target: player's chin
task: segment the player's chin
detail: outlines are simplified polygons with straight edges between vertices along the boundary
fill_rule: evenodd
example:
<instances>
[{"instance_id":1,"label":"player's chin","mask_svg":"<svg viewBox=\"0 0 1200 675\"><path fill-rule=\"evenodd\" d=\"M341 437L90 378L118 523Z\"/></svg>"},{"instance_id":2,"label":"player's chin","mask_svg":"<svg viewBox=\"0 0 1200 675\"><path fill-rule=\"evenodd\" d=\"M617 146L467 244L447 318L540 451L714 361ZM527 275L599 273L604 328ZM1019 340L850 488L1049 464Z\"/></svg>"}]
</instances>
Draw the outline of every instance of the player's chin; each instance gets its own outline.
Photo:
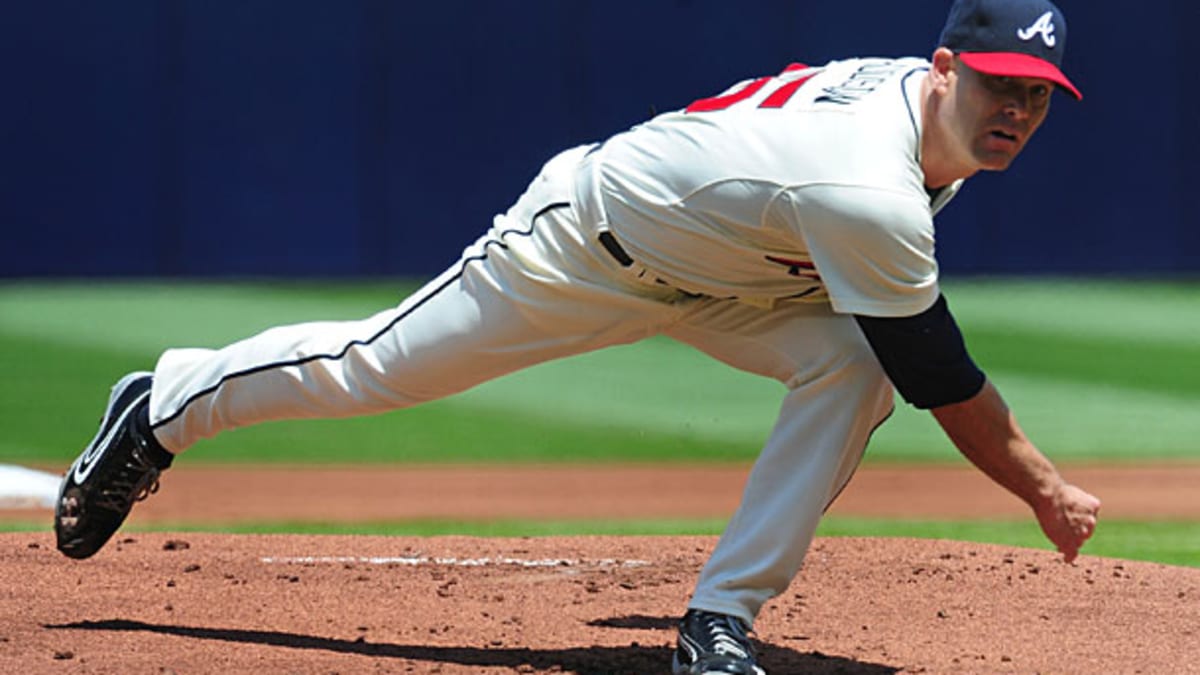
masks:
<instances>
[{"instance_id":1,"label":"player's chin","mask_svg":"<svg viewBox=\"0 0 1200 675\"><path fill-rule=\"evenodd\" d=\"M986 153L977 153L976 158L980 170L989 171L1003 171L1008 169L1012 164L1016 158L1017 152L988 152Z\"/></svg>"},{"instance_id":2,"label":"player's chin","mask_svg":"<svg viewBox=\"0 0 1200 675\"><path fill-rule=\"evenodd\" d=\"M1023 144L1015 139L1002 139L990 137L985 139L975 147L974 156L981 170L992 171L1002 171L1009 168L1023 148Z\"/></svg>"}]
</instances>

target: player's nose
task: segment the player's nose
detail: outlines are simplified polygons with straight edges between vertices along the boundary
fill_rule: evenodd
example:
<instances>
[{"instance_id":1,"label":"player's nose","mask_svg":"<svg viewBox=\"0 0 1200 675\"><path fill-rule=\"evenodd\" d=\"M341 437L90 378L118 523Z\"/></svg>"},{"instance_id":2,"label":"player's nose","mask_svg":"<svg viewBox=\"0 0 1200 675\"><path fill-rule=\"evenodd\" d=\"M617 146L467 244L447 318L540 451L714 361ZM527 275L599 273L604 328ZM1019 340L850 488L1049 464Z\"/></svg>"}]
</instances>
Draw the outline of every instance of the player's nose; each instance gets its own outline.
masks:
<instances>
[{"instance_id":1,"label":"player's nose","mask_svg":"<svg viewBox=\"0 0 1200 675\"><path fill-rule=\"evenodd\" d=\"M1003 110L1006 117L1017 120L1023 120L1029 118L1032 113L1032 102L1030 92L1021 90L1007 95L1003 104Z\"/></svg>"}]
</instances>

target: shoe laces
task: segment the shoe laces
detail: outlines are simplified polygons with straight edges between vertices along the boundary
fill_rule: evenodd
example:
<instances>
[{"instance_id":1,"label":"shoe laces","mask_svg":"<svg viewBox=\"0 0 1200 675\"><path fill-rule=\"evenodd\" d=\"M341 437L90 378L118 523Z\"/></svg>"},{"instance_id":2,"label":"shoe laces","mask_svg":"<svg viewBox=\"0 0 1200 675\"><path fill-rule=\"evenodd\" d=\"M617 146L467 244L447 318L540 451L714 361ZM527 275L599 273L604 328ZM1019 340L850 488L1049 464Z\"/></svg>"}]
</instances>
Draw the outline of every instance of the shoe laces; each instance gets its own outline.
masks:
<instances>
[{"instance_id":1,"label":"shoe laces","mask_svg":"<svg viewBox=\"0 0 1200 675\"><path fill-rule=\"evenodd\" d=\"M717 654L734 656L741 659L749 659L753 657L753 651L743 625L737 618L721 614L704 612L700 616L707 640L704 648L706 652Z\"/></svg>"},{"instance_id":2,"label":"shoe laces","mask_svg":"<svg viewBox=\"0 0 1200 675\"><path fill-rule=\"evenodd\" d=\"M135 444L128 461L124 462L113 478L108 483L97 502L97 506L120 512L128 511L134 503L145 499L158 491L160 471L147 457L140 444Z\"/></svg>"}]
</instances>

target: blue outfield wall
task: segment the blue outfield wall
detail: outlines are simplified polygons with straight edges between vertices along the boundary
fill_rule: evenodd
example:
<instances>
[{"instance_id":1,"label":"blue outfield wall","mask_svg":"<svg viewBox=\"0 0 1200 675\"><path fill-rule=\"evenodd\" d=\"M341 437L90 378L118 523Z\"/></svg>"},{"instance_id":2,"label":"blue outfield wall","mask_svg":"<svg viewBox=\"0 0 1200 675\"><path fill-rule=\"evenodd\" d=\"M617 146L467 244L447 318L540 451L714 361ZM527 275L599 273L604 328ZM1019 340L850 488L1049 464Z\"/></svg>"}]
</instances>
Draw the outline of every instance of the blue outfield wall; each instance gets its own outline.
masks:
<instances>
[{"instance_id":1,"label":"blue outfield wall","mask_svg":"<svg viewBox=\"0 0 1200 675\"><path fill-rule=\"evenodd\" d=\"M791 61L814 63L845 56L929 55L950 2L840 2L677 0L544 0L404 2L383 0L12 0L0 18L0 276L315 276L432 275L447 265L513 201L543 162L559 149L604 137L750 76L774 73ZM1182 0L1129 3L1060 0L1070 22L1068 72L1086 95L1081 104L1056 95L1049 120L1011 172L977 177L939 219L939 257L947 273L1010 273L1195 275L1200 269L1200 79L1186 46L1200 20L1200 4Z\"/></svg>"}]
</instances>

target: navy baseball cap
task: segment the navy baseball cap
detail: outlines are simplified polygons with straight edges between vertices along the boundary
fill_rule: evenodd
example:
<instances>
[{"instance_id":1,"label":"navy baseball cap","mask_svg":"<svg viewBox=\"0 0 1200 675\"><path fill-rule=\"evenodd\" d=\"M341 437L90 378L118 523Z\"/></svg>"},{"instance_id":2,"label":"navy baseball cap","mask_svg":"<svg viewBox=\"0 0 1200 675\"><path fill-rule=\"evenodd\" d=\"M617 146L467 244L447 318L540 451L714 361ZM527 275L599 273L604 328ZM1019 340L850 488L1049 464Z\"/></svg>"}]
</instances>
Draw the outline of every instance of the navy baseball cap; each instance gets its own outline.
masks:
<instances>
[{"instance_id":1,"label":"navy baseball cap","mask_svg":"<svg viewBox=\"0 0 1200 675\"><path fill-rule=\"evenodd\" d=\"M955 0L940 38L939 45L954 51L966 65L982 73L1001 76L1041 78L1051 81L1069 92L1077 99L1082 99L1081 93L1060 70L1065 52L1067 33L1066 22L1061 10L1048 0Z\"/></svg>"}]
</instances>

